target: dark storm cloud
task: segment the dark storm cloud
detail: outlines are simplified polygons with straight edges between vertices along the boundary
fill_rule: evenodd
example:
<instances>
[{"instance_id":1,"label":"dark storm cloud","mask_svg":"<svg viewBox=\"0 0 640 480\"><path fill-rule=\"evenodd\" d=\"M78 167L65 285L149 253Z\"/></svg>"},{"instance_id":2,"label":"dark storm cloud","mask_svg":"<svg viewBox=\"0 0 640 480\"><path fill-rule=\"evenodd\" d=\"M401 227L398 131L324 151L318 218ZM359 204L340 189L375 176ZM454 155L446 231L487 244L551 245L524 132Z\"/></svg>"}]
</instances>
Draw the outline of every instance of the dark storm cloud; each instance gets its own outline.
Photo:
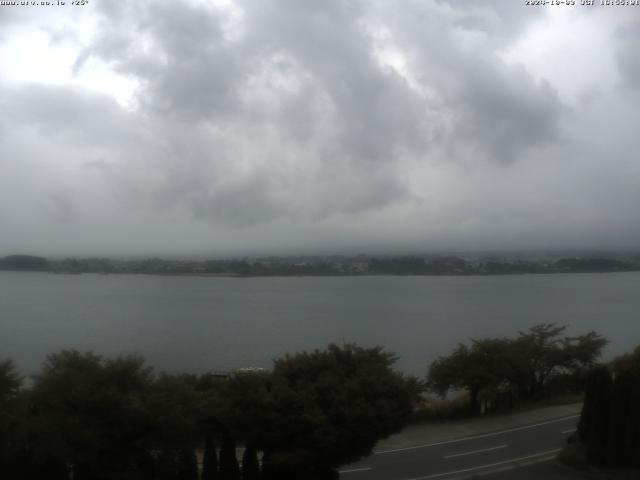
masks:
<instances>
[{"instance_id":1,"label":"dark storm cloud","mask_svg":"<svg viewBox=\"0 0 640 480\"><path fill-rule=\"evenodd\" d=\"M621 91L594 96L593 105L574 105L562 94L563 84L530 69L526 62L505 60L504 54L534 26L545 25L550 9L527 9L516 2L387 1L238 1L224 8L200 1L162 2L143 1L97 2L90 11L95 28L88 37L68 23L42 26L54 48L75 48L74 76L77 80L103 69L114 72L131 87L125 102L81 84L71 85L35 81L18 83L0 80L0 165L5 195L20 199L26 190L35 197L29 214L12 220L16 232L43 215L53 230L60 222L71 228L107 229L104 244L119 237L125 251L128 241L158 245L172 237L178 251L218 238L226 246L263 246L262 237L277 246L303 243L311 248L369 245L424 246L426 242L491 247L510 239L519 244L565 242L590 236L606 244L602 224L633 238L639 226L615 227L626 210L618 206L638 197L630 183L607 195L614 182L599 188L604 155L586 132L603 110L630 124L626 89L639 85L638 61L624 45L637 37L633 28L621 29L614 46L625 84ZM628 139L608 145L610 170L634 179L635 167L626 160L634 142ZM0 24L19 30L26 17L0 16ZM5 180L13 175L25 181L26 188ZM137 237L117 233L136 230Z\"/></svg>"},{"instance_id":2,"label":"dark storm cloud","mask_svg":"<svg viewBox=\"0 0 640 480\"><path fill-rule=\"evenodd\" d=\"M505 163L516 161L525 149L554 140L553 129L559 112L558 101L549 87L536 85L522 70L514 73L493 62L473 58L453 41L446 52L433 52L423 46L423 26L411 24L414 14L431 16L432 37L452 38L442 22L451 13L410 1L400 17L393 33L419 49L418 72L438 94L427 97L409 84L409 80L383 62L375 50L376 29L385 22L389 7L365 2L324 1L321 7L285 0L261 3L239 2L243 21L236 39L224 32L225 13L200 4L186 4L180 9L152 2L132 3L118 7L103 5L101 29L93 42L82 51L75 65L79 71L92 56L109 62L119 72L140 80L137 100L144 110L160 119L156 125L160 141L170 144L166 151L146 167L158 169L161 178L150 193L155 205L166 208L176 205L186 205L197 218L241 224L266 221L282 216L318 218L335 213L354 213L406 201L412 197L401 169L406 158L420 159L429 154L433 146L450 149L452 162L479 155L484 159ZM251 149L247 174L239 179L222 164L243 162L240 152L229 153L241 142L267 143L275 136L281 151L278 155L265 146ZM184 131L204 124L217 128L216 137ZM337 190L323 179L328 176L358 183ZM282 170L293 166L304 171L302 179ZM444 75L435 76L424 73L434 68L444 69ZM117 178L126 179L128 165L123 163ZM446 127L446 113L454 112L452 123ZM290 159L284 162L273 161L277 155ZM410 34L400 32L408 26Z\"/></svg>"},{"instance_id":3,"label":"dark storm cloud","mask_svg":"<svg viewBox=\"0 0 640 480\"><path fill-rule=\"evenodd\" d=\"M637 89L640 87L640 56L637 51L637 46L640 41L640 21L636 21L630 25L627 25L618 31L619 44L616 57L617 55L618 66L621 73L626 84L632 88Z\"/></svg>"},{"instance_id":4,"label":"dark storm cloud","mask_svg":"<svg viewBox=\"0 0 640 480\"><path fill-rule=\"evenodd\" d=\"M521 66L508 66L494 54L506 46L499 32L509 32L512 26L510 18L517 11L512 8L499 8L502 2L456 4L454 12L436 10L428 2L409 2L401 15L389 15L398 33L398 40L405 51L412 52L413 61L427 83L436 89L443 113L441 132L449 149L453 161L471 157L506 164L522 159L529 149L556 141L563 108L559 97L547 82L536 82ZM491 28L492 37L483 30L477 30L477 24L467 25L469 29L451 28L451 22L455 23L461 18L477 18L479 23L488 13L503 18L503 22ZM519 6L519 22L526 23L538 16L523 16Z\"/></svg>"},{"instance_id":5,"label":"dark storm cloud","mask_svg":"<svg viewBox=\"0 0 640 480\"><path fill-rule=\"evenodd\" d=\"M213 117L220 112L231 109L235 104L235 89L242 74L235 63L239 60L225 46L219 16L209 8L182 3L178 8L174 4L143 1L124 5L115 8L105 3L100 4L103 14L99 33L94 41L80 53L75 68L79 71L86 61L94 56L110 62L118 72L139 79L144 85L144 90L139 99L143 107L157 114L183 115L187 121Z\"/></svg>"},{"instance_id":6,"label":"dark storm cloud","mask_svg":"<svg viewBox=\"0 0 640 480\"><path fill-rule=\"evenodd\" d=\"M288 67L291 81L300 81L300 77L309 77L305 101L291 102L286 92L270 91L278 103L288 103L278 119L284 128L298 129L304 123L311 132L321 120L315 116L312 105L333 111L333 128L337 131L342 153L355 161L383 159L390 160L399 148L425 148L428 135L424 120L429 108L407 86L405 81L392 71L380 68L373 59L368 37L357 24L362 10L344 2L323 2L322 8L312 8L299 2L278 1L259 4L253 2L243 4L246 35L240 42L225 41L218 15L203 6L189 6L181 9L150 3L142 14L137 8L106 10L105 25L118 25L114 19L132 26L134 32L107 26L96 42L82 53L77 64L79 69L87 58L96 55L113 62L119 71L140 78L146 86L139 99L143 106L160 112L213 121L221 114L252 116L254 106L239 102L240 89L251 87L244 82L264 69ZM139 47L141 36L149 42L150 48L143 52Z\"/></svg>"},{"instance_id":7,"label":"dark storm cloud","mask_svg":"<svg viewBox=\"0 0 640 480\"><path fill-rule=\"evenodd\" d=\"M39 130L43 137L54 137L58 136L71 138L74 143L95 146L101 145L113 148L114 143L124 141L129 135L130 122L126 114L112 97L68 86L28 84L14 87L5 87L0 95L0 102L7 116L16 124L24 124Z\"/></svg>"},{"instance_id":8,"label":"dark storm cloud","mask_svg":"<svg viewBox=\"0 0 640 480\"><path fill-rule=\"evenodd\" d=\"M476 145L485 150L489 159L505 163L516 162L529 148L538 147L558 140L559 122L563 108L556 93L548 84L536 85L523 70L509 71L505 68L483 65L476 61L473 71L469 71L465 81L455 92L455 98L463 115L463 119L457 127L458 134L453 140L453 151L456 151L455 145L465 138L471 145Z\"/></svg>"},{"instance_id":9,"label":"dark storm cloud","mask_svg":"<svg viewBox=\"0 0 640 480\"><path fill-rule=\"evenodd\" d=\"M75 67L78 71L93 56L110 62L120 72L137 78L143 85L136 98L143 109L158 119L156 127L162 142L169 144L164 156L154 159L153 166L167 173L152 195L157 206L187 205L197 218L234 223L262 222L284 215L315 217L343 211L352 212L374 208L408 196L397 173L386 168L384 180L377 170L370 171L365 165L370 162L394 163L398 155L425 151L429 137L428 107L393 70L381 68L373 57L366 33L359 26L357 12L341 2L327 3L323 9L302 9L299 3L276 2L272 4L245 4L243 28L248 32L239 40L225 39L220 13L202 6L187 6L180 10L149 4L144 9L135 7L104 10L104 27L93 43L81 52ZM243 178L229 178L221 164L243 162L240 152L229 153L238 142L268 142L274 135L280 139L278 154L259 145L252 148L249 161L253 169ZM323 177L336 175L358 181L358 185L337 192ZM301 182L281 169L291 166L314 173ZM224 133L213 138L198 131L208 125ZM288 158L279 169L276 156ZM301 195L313 203L298 203ZM284 86L270 80L278 76ZM190 128L183 122L195 122ZM312 190L307 196L301 189Z\"/></svg>"},{"instance_id":10,"label":"dark storm cloud","mask_svg":"<svg viewBox=\"0 0 640 480\"><path fill-rule=\"evenodd\" d=\"M364 3L335 1L323 2L322 8L308 8L302 2L280 1L260 4L244 3L248 34L247 42L263 57L281 52L293 59L301 72L312 77L320 92L324 93L329 108L334 109L334 126L338 132L339 149L352 160L359 161L379 160L392 161L399 150L407 149L413 152L426 149L429 136L429 125L424 125L429 116L429 105L407 86L407 82L390 69L381 68L374 58L370 40L361 23L367 12Z\"/></svg>"}]
</instances>

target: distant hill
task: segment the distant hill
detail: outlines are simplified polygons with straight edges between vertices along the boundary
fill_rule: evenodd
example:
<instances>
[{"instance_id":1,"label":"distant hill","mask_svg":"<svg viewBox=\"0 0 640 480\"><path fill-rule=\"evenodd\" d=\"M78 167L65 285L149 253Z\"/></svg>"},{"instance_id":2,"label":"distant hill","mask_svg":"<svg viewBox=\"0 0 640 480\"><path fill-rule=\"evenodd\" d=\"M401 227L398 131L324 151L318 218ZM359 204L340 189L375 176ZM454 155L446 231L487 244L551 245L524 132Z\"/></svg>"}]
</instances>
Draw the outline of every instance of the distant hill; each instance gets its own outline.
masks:
<instances>
[{"instance_id":1,"label":"distant hill","mask_svg":"<svg viewBox=\"0 0 640 480\"><path fill-rule=\"evenodd\" d=\"M12 255L0 259L0 269L4 270L25 271L46 271L50 269L47 259L42 257L27 255Z\"/></svg>"},{"instance_id":2,"label":"distant hill","mask_svg":"<svg viewBox=\"0 0 640 480\"><path fill-rule=\"evenodd\" d=\"M560 271L577 272L605 272L628 271L632 271L637 270L638 267L630 262L608 258L595 258L568 258L562 259L556 262L556 266Z\"/></svg>"},{"instance_id":3,"label":"distant hill","mask_svg":"<svg viewBox=\"0 0 640 480\"><path fill-rule=\"evenodd\" d=\"M609 256L585 256L527 259L513 255L509 257L491 256L484 257L436 256L390 256L290 257L277 257L216 260L182 260L155 258L125 260L104 258L79 258L51 259L30 255L12 255L0 259L0 270L29 271L48 271L58 273L98 273L102 274L117 273L163 275L246 276L342 276L375 275L489 275L612 272L640 271L640 255L617 255Z\"/></svg>"}]
</instances>

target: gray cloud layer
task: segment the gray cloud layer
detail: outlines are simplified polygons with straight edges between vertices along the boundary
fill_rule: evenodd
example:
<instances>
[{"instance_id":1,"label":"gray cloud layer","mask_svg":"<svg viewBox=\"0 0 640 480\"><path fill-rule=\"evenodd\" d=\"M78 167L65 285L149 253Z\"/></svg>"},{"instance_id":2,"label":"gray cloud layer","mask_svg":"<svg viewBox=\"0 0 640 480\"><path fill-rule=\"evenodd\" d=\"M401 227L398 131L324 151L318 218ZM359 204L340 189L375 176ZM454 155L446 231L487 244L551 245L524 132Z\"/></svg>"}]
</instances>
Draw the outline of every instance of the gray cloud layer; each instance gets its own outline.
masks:
<instances>
[{"instance_id":1,"label":"gray cloud layer","mask_svg":"<svg viewBox=\"0 0 640 480\"><path fill-rule=\"evenodd\" d=\"M9 233L0 242L0 254L24 247L48 253L114 253L351 250L634 246L640 238L640 230L634 209L640 197L635 135L628 136L636 114L629 101L637 102L640 63L626 46L638 35L631 22L614 18L616 62L623 82L614 90L601 92L580 106L565 100L554 79L532 73L525 62L506 62L502 55L534 26L548 20L543 8L531 12L512 2L407 1L400 4L378 1L308 3L292 0L238 1L229 8L215 8L199 2L98 2L90 13L96 27L88 41L48 25L52 43L74 42L76 76L98 63L135 82L134 106L127 108L108 95L86 88L42 82L18 83L0 79L0 182L3 191L0 218ZM0 21L19 29L26 23L23 15L8 15Z\"/></svg>"}]
</instances>

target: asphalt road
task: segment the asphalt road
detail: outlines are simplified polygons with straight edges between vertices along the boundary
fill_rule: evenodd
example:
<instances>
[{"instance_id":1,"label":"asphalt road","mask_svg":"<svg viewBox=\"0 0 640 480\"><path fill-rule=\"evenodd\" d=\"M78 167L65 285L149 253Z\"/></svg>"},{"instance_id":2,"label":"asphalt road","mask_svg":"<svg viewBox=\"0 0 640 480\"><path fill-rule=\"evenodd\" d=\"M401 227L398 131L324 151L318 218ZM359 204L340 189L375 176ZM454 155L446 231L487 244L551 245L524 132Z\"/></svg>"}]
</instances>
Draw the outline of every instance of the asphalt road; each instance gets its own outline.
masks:
<instances>
[{"instance_id":1,"label":"asphalt road","mask_svg":"<svg viewBox=\"0 0 640 480\"><path fill-rule=\"evenodd\" d=\"M575 429L579 416L578 414L537 423L458 439L394 449L377 451L371 456L357 463L345 467L340 471L342 480L449 480L509 470L553 459L565 443L567 438Z\"/></svg>"}]
</instances>

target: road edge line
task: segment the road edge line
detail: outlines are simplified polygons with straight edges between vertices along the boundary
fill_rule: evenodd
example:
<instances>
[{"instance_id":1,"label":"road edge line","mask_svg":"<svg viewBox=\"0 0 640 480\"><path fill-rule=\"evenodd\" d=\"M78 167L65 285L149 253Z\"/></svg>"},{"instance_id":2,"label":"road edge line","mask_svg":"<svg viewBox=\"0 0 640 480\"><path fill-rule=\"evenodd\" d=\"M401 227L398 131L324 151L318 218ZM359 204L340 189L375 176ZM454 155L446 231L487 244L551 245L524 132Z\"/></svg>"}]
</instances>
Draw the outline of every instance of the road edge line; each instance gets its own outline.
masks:
<instances>
[{"instance_id":1,"label":"road edge line","mask_svg":"<svg viewBox=\"0 0 640 480\"><path fill-rule=\"evenodd\" d=\"M457 443L464 441L486 438L507 433L529 429L560 422L571 419L581 417L580 413L568 416L562 417L534 424L515 427L499 431L482 434L473 435L465 437L437 442L407 447L377 451L372 452L374 455L378 455L406 451L448 444Z\"/></svg>"}]
</instances>

